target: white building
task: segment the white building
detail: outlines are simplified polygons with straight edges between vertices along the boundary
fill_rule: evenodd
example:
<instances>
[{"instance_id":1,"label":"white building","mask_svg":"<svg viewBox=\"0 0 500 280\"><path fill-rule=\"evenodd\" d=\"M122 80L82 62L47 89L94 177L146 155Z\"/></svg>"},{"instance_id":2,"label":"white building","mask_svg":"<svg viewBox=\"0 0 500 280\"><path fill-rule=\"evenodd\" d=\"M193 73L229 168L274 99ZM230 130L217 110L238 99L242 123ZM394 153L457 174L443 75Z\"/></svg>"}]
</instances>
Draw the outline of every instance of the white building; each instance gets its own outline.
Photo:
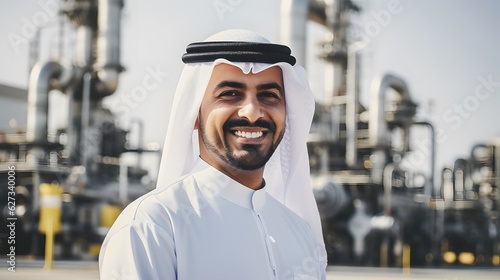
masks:
<instances>
[{"instance_id":1,"label":"white building","mask_svg":"<svg viewBox=\"0 0 500 280\"><path fill-rule=\"evenodd\" d=\"M0 133L14 133L20 131L25 131L26 126L27 110L27 90L0 84Z\"/></svg>"}]
</instances>

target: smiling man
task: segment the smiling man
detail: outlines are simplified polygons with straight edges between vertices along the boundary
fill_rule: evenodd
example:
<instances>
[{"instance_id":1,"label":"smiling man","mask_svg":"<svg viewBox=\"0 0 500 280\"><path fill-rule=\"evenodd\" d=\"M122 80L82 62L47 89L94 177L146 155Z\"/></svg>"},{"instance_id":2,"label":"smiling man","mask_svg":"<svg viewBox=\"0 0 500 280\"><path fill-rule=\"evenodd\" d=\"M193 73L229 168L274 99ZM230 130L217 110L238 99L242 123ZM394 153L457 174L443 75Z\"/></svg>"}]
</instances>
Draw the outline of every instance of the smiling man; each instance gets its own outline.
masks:
<instances>
[{"instance_id":1,"label":"smiling man","mask_svg":"<svg viewBox=\"0 0 500 280\"><path fill-rule=\"evenodd\" d=\"M157 189L136 200L125 209L110 230L103 244L99 260L101 279L176 279L183 280L212 279L223 280L244 279L253 280L276 279L325 279L326 255L322 238L318 212L310 186L306 141L314 110L314 102L304 70L296 64L288 47L271 43L263 37L247 30L229 30L214 35L203 42L190 44L182 59L186 64L176 92L166 137Z\"/></svg>"}]
</instances>

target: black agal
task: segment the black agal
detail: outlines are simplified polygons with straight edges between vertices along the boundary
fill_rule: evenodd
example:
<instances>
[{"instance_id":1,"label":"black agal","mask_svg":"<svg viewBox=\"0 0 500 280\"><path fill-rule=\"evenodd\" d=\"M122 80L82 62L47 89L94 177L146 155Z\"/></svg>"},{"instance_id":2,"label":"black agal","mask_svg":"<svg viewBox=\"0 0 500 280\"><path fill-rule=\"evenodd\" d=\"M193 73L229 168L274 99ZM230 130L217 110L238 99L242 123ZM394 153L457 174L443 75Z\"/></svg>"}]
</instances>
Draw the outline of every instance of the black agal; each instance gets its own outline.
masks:
<instances>
[{"instance_id":1,"label":"black agal","mask_svg":"<svg viewBox=\"0 0 500 280\"><path fill-rule=\"evenodd\" d=\"M271 64L281 62L285 62L293 66L296 62L296 58L291 55L291 51L289 47L283 45L268 43L249 42L229 41L216 41L212 42L198 42L189 44L186 49L186 53L182 57L182 61L185 63L196 63L213 61L217 59L222 58L235 62L254 62L267 63Z\"/></svg>"}]
</instances>

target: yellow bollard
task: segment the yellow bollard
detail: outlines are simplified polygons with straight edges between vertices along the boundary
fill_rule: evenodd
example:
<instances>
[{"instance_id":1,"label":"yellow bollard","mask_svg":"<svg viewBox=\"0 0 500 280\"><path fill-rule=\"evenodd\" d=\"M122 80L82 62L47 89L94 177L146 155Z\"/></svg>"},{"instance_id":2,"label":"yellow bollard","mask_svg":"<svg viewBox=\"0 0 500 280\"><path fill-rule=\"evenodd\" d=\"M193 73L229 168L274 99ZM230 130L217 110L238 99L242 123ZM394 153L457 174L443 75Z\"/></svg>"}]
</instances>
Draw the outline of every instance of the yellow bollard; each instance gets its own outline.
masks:
<instances>
[{"instance_id":1,"label":"yellow bollard","mask_svg":"<svg viewBox=\"0 0 500 280\"><path fill-rule=\"evenodd\" d=\"M112 205L103 205L101 209L101 227L103 227L110 228L113 224L120 214L122 210L120 207Z\"/></svg>"},{"instance_id":2,"label":"yellow bollard","mask_svg":"<svg viewBox=\"0 0 500 280\"><path fill-rule=\"evenodd\" d=\"M39 188L40 194L40 213L39 230L41 233L46 235L45 254L45 261L44 268L49 270L52 269L53 263L54 234L61 232L61 221L62 195L63 191L61 186L55 184L41 183Z\"/></svg>"},{"instance_id":3,"label":"yellow bollard","mask_svg":"<svg viewBox=\"0 0 500 280\"><path fill-rule=\"evenodd\" d=\"M402 262L403 272L408 273L410 272L410 266L411 262L410 258L411 254L411 248L409 244L405 244L403 247L403 251Z\"/></svg>"}]
</instances>

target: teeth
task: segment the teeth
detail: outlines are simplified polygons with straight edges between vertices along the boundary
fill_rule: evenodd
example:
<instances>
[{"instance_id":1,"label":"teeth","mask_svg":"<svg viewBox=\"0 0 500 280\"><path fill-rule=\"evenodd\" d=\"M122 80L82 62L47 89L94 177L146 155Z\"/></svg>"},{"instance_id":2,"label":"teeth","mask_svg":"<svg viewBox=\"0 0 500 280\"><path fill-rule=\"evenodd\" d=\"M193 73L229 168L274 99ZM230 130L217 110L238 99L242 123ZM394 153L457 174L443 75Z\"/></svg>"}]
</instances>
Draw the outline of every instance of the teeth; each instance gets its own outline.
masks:
<instances>
[{"instance_id":1,"label":"teeth","mask_svg":"<svg viewBox=\"0 0 500 280\"><path fill-rule=\"evenodd\" d=\"M256 132L252 132L236 131L235 134L237 136L246 138L250 138L252 139L261 137L263 134L263 132L262 131Z\"/></svg>"}]
</instances>

